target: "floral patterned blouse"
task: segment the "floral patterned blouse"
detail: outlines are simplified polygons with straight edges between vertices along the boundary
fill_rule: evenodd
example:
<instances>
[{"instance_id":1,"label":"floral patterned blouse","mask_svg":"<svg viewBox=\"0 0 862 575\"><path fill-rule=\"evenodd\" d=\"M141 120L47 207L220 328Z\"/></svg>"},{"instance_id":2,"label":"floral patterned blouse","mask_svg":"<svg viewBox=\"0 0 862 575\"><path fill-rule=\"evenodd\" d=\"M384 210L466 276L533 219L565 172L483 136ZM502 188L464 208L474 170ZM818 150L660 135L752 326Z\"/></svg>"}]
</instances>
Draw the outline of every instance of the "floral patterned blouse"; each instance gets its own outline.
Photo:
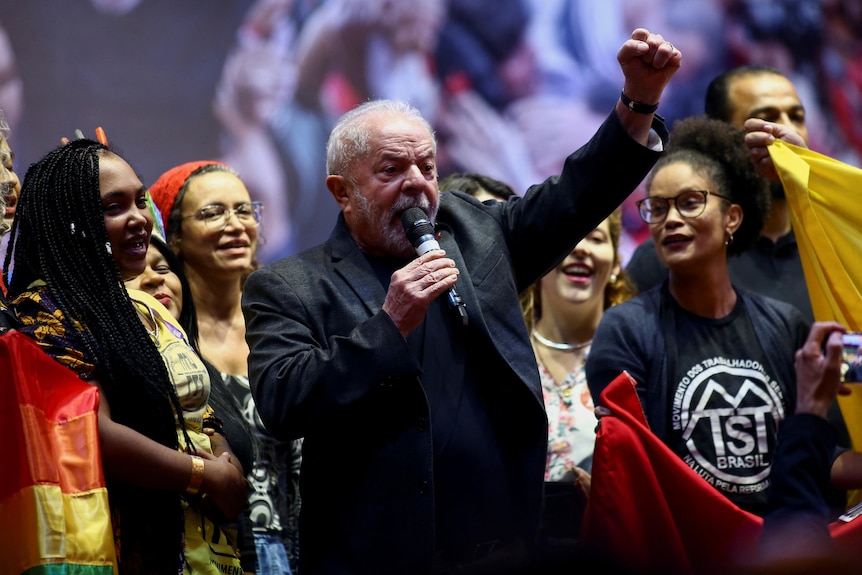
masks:
<instances>
[{"instance_id":1,"label":"floral patterned blouse","mask_svg":"<svg viewBox=\"0 0 862 575\"><path fill-rule=\"evenodd\" d=\"M563 381L558 384L544 366L539 362L539 368L545 405L549 424L549 441L545 477L545 481L560 481L566 472L576 466L590 473L595 442L597 419L594 413L594 407L586 380L584 364L568 374Z\"/></svg>"}]
</instances>

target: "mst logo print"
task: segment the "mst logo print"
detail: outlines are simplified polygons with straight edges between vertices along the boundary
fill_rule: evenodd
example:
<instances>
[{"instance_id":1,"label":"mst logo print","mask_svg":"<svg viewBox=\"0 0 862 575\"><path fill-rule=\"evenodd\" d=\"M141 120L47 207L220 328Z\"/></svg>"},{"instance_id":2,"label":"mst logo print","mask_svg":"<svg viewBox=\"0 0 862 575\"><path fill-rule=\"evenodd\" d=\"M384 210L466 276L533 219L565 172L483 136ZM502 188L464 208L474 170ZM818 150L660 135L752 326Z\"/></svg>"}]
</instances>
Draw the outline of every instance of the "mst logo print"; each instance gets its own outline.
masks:
<instances>
[{"instance_id":1,"label":"mst logo print","mask_svg":"<svg viewBox=\"0 0 862 575\"><path fill-rule=\"evenodd\" d=\"M680 381L673 398L672 407L672 425L684 444L683 460L715 487L730 493L757 493L767 489L773 443L778 422L784 418L783 393L779 386L765 371L758 361L715 357L703 361L693 366Z\"/></svg>"}]
</instances>

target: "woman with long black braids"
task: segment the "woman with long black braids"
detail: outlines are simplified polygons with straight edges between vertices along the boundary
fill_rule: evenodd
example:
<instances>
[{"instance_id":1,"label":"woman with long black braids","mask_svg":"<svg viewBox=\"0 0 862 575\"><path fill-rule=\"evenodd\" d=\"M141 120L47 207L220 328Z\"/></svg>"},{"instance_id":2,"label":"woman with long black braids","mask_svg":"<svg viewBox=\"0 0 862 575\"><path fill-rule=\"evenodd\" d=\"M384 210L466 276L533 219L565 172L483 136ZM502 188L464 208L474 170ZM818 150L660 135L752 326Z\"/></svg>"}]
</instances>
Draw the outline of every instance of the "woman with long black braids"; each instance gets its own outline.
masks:
<instances>
[{"instance_id":1,"label":"woman with long black braids","mask_svg":"<svg viewBox=\"0 0 862 575\"><path fill-rule=\"evenodd\" d=\"M146 190L128 163L102 144L82 138L55 149L30 167L25 177L4 269L14 271L8 283L11 304L26 332L51 356L100 388L99 434L104 472L107 479L120 573L218 573L218 564L238 570L239 559L210 549L236 550L224 522L236 518L246 499L246 485L243 473L222 434L206 435L201 428L208 411L209 380L206 370L167 310L149 294L125 288L122 281L143 272L153 221L146 204Z\"/></svg>"}]
</instances>

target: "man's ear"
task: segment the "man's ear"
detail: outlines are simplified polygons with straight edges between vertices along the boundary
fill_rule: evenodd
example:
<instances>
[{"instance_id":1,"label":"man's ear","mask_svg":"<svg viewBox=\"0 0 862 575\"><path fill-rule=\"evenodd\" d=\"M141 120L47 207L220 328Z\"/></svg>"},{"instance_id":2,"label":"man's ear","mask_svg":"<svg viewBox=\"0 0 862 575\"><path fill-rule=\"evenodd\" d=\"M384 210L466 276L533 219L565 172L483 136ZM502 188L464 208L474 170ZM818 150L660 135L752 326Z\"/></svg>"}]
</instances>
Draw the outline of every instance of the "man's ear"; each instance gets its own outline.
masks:
<instances>
[{"instance_id":1,"label":"man's ear","mask_svg":"<svg viewBox=\"0 0 862 575\"><path fill-rule=\"evenodd\" d=\"M342 211L349 206L350 197L352 194L352 187L345 177L338 175L328 175L325 181L327 187L335 199Z\"/></svg>"}]
</instances>

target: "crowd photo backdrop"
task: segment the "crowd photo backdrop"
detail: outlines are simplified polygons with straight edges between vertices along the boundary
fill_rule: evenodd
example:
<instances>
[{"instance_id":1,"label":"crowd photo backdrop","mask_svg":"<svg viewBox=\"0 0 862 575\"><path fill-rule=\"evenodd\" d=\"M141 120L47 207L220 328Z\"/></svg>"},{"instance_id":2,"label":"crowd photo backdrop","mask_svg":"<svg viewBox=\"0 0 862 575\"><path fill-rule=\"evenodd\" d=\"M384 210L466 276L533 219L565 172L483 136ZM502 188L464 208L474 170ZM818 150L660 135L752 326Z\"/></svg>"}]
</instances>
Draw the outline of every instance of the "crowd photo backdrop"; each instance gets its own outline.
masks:
<instances>
[{"instance_id":1,"label":"crowd photo backdrop","mask_svg":"<svg viewBox=\"0 0 862 575\"><path fill-rule=\"evenodd\" d=\"M749 64L773 66L792 79L806 108L811 149L859 167L862 156L862 3L854 0L444 0L41 0L9 3L0 13L0 107L9 119L16 169L22 177L30 164L78 130L91 139L100 125L113 145L127 156L147 186L169 167L193 160L218 159L237 169L255 200L264 201L262 263L315 246L329 236L338 208L325 187L325 141L336 118L354 106L371 98L405 99L421 110L436 129L440 177L455 172L477 172L504 181L519 192L560 170L565 157L588 139L613 107L623 83L615 53L634 28L643 27L662 34L683 52L683 67L668 87L658 112L669 121L702 113L705 89L711 79L728 68ZM623 205L624 259L647 234L633 202L644 194L637 189Z\"/></svg>"}]
</instances>

